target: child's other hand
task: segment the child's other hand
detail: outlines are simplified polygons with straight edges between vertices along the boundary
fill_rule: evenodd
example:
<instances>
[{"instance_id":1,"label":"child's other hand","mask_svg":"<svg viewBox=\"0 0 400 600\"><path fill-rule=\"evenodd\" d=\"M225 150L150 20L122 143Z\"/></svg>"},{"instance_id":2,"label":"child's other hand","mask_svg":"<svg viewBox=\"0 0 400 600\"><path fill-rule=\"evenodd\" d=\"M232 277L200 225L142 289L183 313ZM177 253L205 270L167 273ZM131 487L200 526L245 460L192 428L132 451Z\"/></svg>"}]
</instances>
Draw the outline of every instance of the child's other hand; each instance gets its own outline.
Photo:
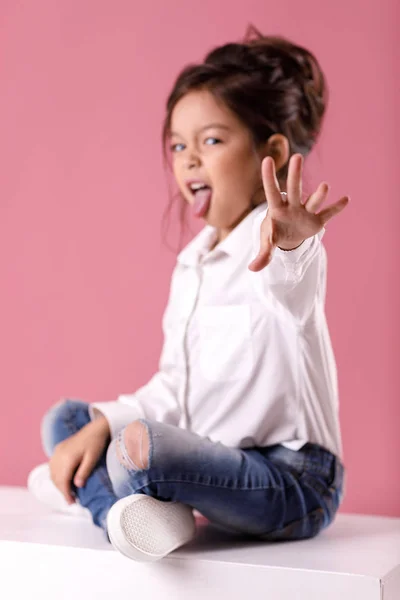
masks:
<instances>
[{"instance_id":1,"label":"child's other hand","mask_svg":"<svg viewBox=\"0 0 400 600\"><path fill-rule=\"evenodd\" d=\"M265 158L262 163L262 177L268 208L267 215L261 225L261 243L259 253L249 266L251 271L260 271L270 263L275 246L285 250L293 250L302 244L304 240L317 234L331 218L340 213L347 205L350 199L346 196L317 213L327 196L329 189L327 183L321 183L313 194L303 203L302 198L302 177L303 159L300 154L296 154L291 157L289 164L287 184L287 195L282 197L276 175L274 160L270 157Z\"/></svg>"},{"instance_id":2,"label":"child's other hand","mask_svg":"<svg viewBox=\"0 0 400 600\"><path fill-rule=\"evenodd\" d=\"M69 505L75 502L71 489L71 483L73 480L75 487L82 487L85 483L104 450L109 439L110 435L109 427L106 419L102 416L84 427L74 435L58 444L49 462L51 478L54 483L64 496Z\"/></svg>"}]
</instances>

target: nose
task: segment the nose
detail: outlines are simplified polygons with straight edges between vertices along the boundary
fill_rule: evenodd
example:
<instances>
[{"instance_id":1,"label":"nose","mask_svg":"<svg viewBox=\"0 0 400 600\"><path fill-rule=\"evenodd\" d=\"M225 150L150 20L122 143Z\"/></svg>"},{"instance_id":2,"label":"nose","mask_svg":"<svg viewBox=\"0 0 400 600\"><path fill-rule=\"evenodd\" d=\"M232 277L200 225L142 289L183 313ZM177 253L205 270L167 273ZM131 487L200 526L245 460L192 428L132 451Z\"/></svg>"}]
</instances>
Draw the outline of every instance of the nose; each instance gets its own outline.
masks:
<instances>
[{"instance_id":1,"label":"nose","mask_svg":"<svg viewBox=\"0 0 400 600\"><path fill-rule=\"evenodd\" d=\"M192 152L186 156L185 165L187 169L191 169L199 166L200 164L200 159L198 155Z\"/></svg>"}]
</instances>

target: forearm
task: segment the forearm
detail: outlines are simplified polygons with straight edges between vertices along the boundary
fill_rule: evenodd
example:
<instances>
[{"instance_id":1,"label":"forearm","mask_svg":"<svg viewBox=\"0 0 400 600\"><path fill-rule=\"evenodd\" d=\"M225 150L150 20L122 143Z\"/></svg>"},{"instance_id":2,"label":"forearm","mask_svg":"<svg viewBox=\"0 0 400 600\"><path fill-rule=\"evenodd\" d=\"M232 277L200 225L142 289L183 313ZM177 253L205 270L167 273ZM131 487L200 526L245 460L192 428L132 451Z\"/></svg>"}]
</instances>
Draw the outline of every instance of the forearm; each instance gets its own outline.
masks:
<instances>
[{"instance_id":1,"label":"forearm","mask_svg":"<svg viewBox=\"0 0 400 600\"><path fill-rule=\"evenodd\" d=\"M97 409L93 407L93 412L94 420L93 420L87 424L88 432L91 436L92 431L103 437L107 443L111 440L111 433L109 424L107 418Z\"/></svg>"}]
</instances>

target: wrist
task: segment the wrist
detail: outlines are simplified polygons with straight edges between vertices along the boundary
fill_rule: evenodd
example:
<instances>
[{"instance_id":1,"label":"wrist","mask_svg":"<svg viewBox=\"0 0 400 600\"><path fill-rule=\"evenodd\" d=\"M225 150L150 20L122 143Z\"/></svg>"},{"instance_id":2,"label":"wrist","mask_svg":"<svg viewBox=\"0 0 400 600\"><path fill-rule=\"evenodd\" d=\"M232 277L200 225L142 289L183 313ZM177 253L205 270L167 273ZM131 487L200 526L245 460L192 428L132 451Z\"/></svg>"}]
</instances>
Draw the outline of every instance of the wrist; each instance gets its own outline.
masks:
<instances>
[{"instance_id":1,"label":"wrist","mask_svg":"<svg viewBox=\"0 0 400 600\"><path fill-rule=\"evenodd\" d=\"M106 435L104 436L110 437L111 435L110 429L108 421L104 415L100 414L91 422L91 424L92 428L100 433Z\"/></svg>"},{"instance_id":2,"label":"wrist","mask_svg":"<svg viewBox=\"0 0 400 600\"><path fill-rule=\"evenodd\" d=\"M301 246L304 242L305 241L304 239L296 243L292 241L287 243L283 243L277 247L283 251L291 251L296 249Z\"/></svg>"}]
</instances>

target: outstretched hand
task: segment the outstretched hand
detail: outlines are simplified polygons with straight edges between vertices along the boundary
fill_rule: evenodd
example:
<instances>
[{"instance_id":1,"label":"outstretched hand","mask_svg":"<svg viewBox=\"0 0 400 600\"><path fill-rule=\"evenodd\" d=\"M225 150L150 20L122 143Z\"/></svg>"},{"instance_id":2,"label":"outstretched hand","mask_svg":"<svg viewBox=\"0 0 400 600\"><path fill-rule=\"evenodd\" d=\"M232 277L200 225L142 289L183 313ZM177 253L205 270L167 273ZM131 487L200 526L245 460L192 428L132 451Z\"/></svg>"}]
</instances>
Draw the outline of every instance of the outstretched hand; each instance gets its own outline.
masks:
<instances>
[{"instance_id":1,"label":"outstretched hand","mask_svg":"<svg viewBox=\"0 0 400 600\"><path fill-rule=\"evenodd\" d=\"M267 215L261 224L260 247L259 253L249 266L250 271L259 271L266 267L271 261L275 247L279 247L283 250L293 250L302 244L304 240L317 234L329 220L341 212L347 205L350 199L346 196L342 197L339 201L318 212L328 194L329 188L326 183L321 183L314 193L310 195L303 204L302 199L302 180L303 158L300 154L296 154L291 157L289 164L287 184L287 194L281 194L275 170L274 160L270 157L265 158L262 163L262 178L268 209Z\"/></svg>"}]
</instances>

